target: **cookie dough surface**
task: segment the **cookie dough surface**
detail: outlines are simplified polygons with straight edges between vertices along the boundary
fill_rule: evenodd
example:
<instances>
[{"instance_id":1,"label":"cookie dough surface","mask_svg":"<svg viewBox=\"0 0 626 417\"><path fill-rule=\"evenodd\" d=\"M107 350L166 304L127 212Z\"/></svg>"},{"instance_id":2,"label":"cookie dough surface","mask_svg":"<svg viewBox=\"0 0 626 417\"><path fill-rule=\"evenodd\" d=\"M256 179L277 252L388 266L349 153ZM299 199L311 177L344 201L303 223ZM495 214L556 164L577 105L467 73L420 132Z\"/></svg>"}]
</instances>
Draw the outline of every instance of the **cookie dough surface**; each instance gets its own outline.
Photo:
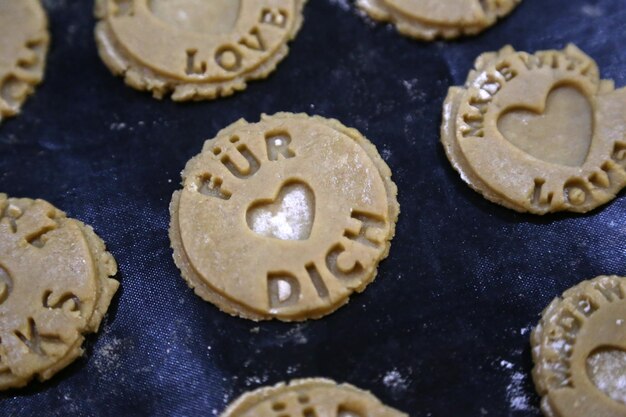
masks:
<instances>
[{"instance_id":1,"label":"cookie dough surface","mask_svg":"<svg viewBox=\"0 0 626 417\"><path fill-rule=\"evenodd\" d=\"M278 416L287 417L313 416L322 417L408 417L408 415L383 405L379 400L370 393L359 389L347 384L338 384L332 381L324 379L306 379L294 381L288 384L279 384L273 387L262 388L244 395L236 400L220 417L274 417Z\"/></svg>"},{"instance_id":2,"label":"cookie dough surface","mask_svg":"<svg viewBox=\"0 0 626 417\"><path fill-rule=\"evenodd\" d=\"M509 14L522 0L491 0L487 1L473 0L357 0L358 6L365 11L375 20L393 22L402 34L422 40L433 40L437 38L454 38L465 35L474 35L493 25L499 18Z\"/></svg>"},{"instance_id":3,"label":"cookie dough surface","mask_svg":"<svg viewBox=\"0 0 626 417\"><path fill-rule=\"evenodd\" d=\"M516 51L509 46L496 53L487 53L480 56L463 87L452 87L444 104L441 138L449 160L465 182L489 200L518 211L539 214L561 211L587 212L613 199L626 184L626 113L622 110L626 104L626 89L615 90L613 82L600 79L596 63L572 44L562 51L550 50L531 54Z\"/></svg>"},{"instance_id":4,"label":"cookie dough surface","mask_svg":"<svg viewBox=\"0 0 626 417\"><path fill-rule=\"evenodd\" d=\"M282 113L272 116L263 116L259 123L251 124L242 120L221 131L215 139L206 142L202 152L188 163L183 173L183 189L174 194L170 208L171 216L170 236L176 263L187 281L201 297L228 313L255 320L276 319L291 321L319 318L332 312L347 302L351 293L363 291L376 275L378 263L387 256L398 216L397 189L391 178L391 172L371 143L355 130L347 128L336 121L304 115Z\"/></svg>"},{"instance_id":5,"label":"cookie dough surface","mask_svg":"<svg viewBox=\"0 0 626 417\"><path fill-rule=\"evenodd\" d=\"M34 87L42 81L49 40L46 15L38 0L0 0L0 122L5 118L17 115L26 98L34 91Z\"/></svg>"},{"instance_id":6,"label":"cookie dough surface","mask_svg":"<svg viewBox=\"0 0 626 417\"><path fill-rule=\"evenodd\" d=\"M127 84L135 89L149 91L158 99L171 93L174 101L205 100L226 96L245 89L247 81L267 77L288 53L287 43L295 37L302 24L302 10L306 0L223 0L215 1L193 0L96 0L96 16L98 20L95 32L99 52L103 61L115 75L123 76Z\"/></svg>"},{"instance_id":7,"label":"cookie dough surface","mask_svg":"<svg viewBox=\"0 0 626 417\"><path fill-rule=\"evenodd\" d=\"M587 417L591 416L622 417L626 415L626 386L625 382L626 368L626 278L614 276L602 276L584 282L566 291L561 298L555 299L544 312L540 322L532 334L531 341L535 365L533 375L536 387L542 398L542 410L547 417Z\"/></svg>"},{"instance_id":8,"label":"cookie dough surface","mask_svg":"<svg viewBox=\"0 0 626 417\"><path fill-rule=\"evenodd\" d=\"M96 332L118 286L118 282L110 278L116 274L117 266L113 258L105 249L104 244L91 228L76 220L68 219L64 213L43 200L14 199L0 193L0 390L26 385L34 377L46 381L82 354L82 344L85 334Z\"/></svg>"}]
</instances>

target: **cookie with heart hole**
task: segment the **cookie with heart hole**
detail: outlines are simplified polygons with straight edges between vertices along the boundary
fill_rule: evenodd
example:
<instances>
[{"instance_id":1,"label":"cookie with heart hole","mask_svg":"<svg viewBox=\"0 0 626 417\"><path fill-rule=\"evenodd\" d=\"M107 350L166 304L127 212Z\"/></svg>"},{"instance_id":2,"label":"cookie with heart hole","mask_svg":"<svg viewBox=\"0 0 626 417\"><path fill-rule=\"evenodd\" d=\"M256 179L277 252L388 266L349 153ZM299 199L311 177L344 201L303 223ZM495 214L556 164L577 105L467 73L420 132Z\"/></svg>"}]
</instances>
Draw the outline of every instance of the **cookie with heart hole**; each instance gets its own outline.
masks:
<instances>
[{"instance_id":1,"label":"cookie with heart hole","mask_svg":"<svg viewBox=\"0 0 626 417\"><path fill-rule=\"evenodd\" d=\"M626 415L626 278L614 276L602 276L583 282L567 291L548 306L531 337L533 357L535 364L533 375L536 387L542 398L542 410L547 417L622 417Z\"/></svg>"},{"instance_id":2,"label":"cookie with heart hole","mask_svg":"<svg viewBox=\"0 0 626 417\"><path fill-rule=\"evenodd\" d=\"M283 383L270 387L261 388L245 394L231 404L221 417L298 417L302 416L339 417L366 417L370 416L383 417L408 417L408 415L384 405L372 394L348 384L339 384L328 379L314 378L293 381L287 384Z\"/></svg>"},{"instance_id":3,"label":"cookie with heart hole","mask_svg":"<svg viewBox=\"0 0 626 417\"><path fill-rule=\"evenodd\" d=\"M49 39L46 14L38 0L29 0L11 1L5 0L0 2L0 56L0 122L5 118L17 115L26 98L34 91L34 87L42 81L44 71Z\"/></svg>"},{"instance_id":4,"label":"cookie with heart hole","mask_svg":"<svg viewBox=\"0 0 626 417\"><path fill-rule=\"evenodd\" d=\"M452 87L444 104L441 138L449 160L465 182L489 200L518 211L539 214L562 211L587 212L612 200L626 185L626 114L623 110L626 104L626 88L616 90L612 81L601 80L596 63L572 44L561 51L542 51L532 55L506 47L497 53L485 53L478 60L464 87Z\"/></svg>"},{"instance_id":5,"label":"cookie with heart hole","mask_svg":"<svg viewBox=\"0 0 626 417\"><path fill-rule=\"evenodd\" d=\"M170 235L176 263L185 279L198 295L230 314L256 320L277 319L285 321L299 321L327 315L346 303L352 293L362 291L375 278L379 262L387 256L399 211L396 186L391 179L391 172L372 144L358 132L332 120L301 114L280 113L273 116L263 115L259 123L237 122L221 131L216 138L206 142L201 153L190 161L183 172L183 189L174 193L170 208L171 216Z\"/></svg>"},{"instance_id":6,"label":"cookie with heart hole","mask_svg":"<svg viewBox=\"0 0 626 417\"><path fill-rule=\"evenodd\" d=\"M449 39L467 35L475 35L496 23L497 19L509 14L522 0L380 0L357 0L357 5L374 19L395 24L400 33L417 39L430 41L439 38Z\"/></svg>"},{"instance_id":7,"label":"cookie with heart hole","mask_svg":"<svg viewBox=\"0 0 626 417\"><path fill-rule=\"evenodd\" d=\"M34 376L43 381L50 378L82 354L82 345L85 334L96 332L119 285L112 277L116 274L117 266L114 259L105 249L104 244L91 228L76 220L68 219L65 214L43 200L37 200L8 198L5 194L0 194L0 390L25 386Z\"/></svg>"},{"instance_id":8,"label":"cookie with heart hole","mask_svg":"<svg viewBox=\"0 0 626 417\"><path fill-rule=\"evenodd\" d=\"M245 89L247 81L266 78L288 54L288 42L294 39L302 24L303 18L302 11L306 0L117 0L96 0L95 14L98 20L95 32L100 58L115 75L123 76L127 85L138 90L151 92L156 99L170 94L174 101L209 100L230 95Z\"/></svg>"}]
</instances>

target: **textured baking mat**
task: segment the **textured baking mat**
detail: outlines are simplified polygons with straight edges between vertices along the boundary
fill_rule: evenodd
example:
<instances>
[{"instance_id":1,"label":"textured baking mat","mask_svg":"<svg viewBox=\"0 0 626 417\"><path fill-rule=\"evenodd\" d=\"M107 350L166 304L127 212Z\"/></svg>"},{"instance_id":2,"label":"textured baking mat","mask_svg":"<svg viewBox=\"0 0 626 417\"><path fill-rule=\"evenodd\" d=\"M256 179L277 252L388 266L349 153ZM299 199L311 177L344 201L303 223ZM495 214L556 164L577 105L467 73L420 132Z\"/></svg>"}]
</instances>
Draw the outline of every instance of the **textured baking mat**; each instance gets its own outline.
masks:
<instances>
[{"instance_id":1,"label":"textured baking mat","mask_svg":"<svg viewBox=\"0 0 626 417\"><path fill-rule=\"evenodd\" d=\"M601 274L626 274L626 195L588 215L553 215L542 218L518 214L487 202L465 185L446 160L438 135L442 102L450 85L462 83L476 56L509 43L522 50L560 48L573 41L597 61L605 78L614 78L618 86L626 86L626 10L622 0L527 0L508 18L481 36L456 42L419 43L400 36L391 27L374 24L355 12L353 3L345 1L311 0L306 8L306 21L287 58L267 81L251 83L247 91L228 99L183 105L153 100L149 95L133 91L111 75L98 58L93 39L92 0L46 0L53 38L45 81L26 104L21 116L0 125L0 190L14 196L43 197L74 217L94 226L119 262L122 287L99 334L88 339L86 355L50 381L0 395L0 416L215 416L241 392L288 379L321 375L374 391L383 401L416 417L539 417L538 402L530 378L529 331L551 299L579 281ZM403 210L389 259L383 263L375 283L341 310L323 320L302 324L256 323L229 317L197 297L186 286L173 263L167 235L169 201L185 162L200 151L203 141L240 117L256 122L261 112L308 112L336 118L362 132L375 143L393 171Z\"/></svg>"}]
</instances>

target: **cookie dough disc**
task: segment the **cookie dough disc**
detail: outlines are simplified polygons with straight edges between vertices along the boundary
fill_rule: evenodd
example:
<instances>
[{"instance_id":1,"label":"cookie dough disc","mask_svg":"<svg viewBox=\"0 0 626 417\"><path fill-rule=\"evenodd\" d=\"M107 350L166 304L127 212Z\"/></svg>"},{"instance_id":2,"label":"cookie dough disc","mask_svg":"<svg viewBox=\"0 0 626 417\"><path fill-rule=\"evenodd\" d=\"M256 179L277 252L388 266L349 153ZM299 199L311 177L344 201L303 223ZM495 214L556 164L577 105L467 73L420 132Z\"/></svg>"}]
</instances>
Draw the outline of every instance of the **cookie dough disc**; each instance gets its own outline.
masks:
<instances>
[{"instance_id":1,"label":"cookie dough disc","mask_svg":"<svg viewBox=\"0 0 626 417\"><path fill-rule=\"evenodd\" d=\"M542 410L547 417L626 417L626 294L626 278L614 276L601 276L590 281L586 281L566 291L561 298L555 299L545 311L539 324L532 334L531 341L535 365L533 375L537 389L542 398Z\"/></svg>"},{"instance_id":2,"label":"cookie dough disc","mask_svg":"<svg viewBox=\"0 0 626 417\"><path fill-rule=\"evenodd\" d=\"M250 124L242 120L224 129L215 139L207 141L202 152L188 163L183 173L183 189L175 193L171 205L171 222L170 235L176 263L187 281L201 297L228 313L256 320L275 318L290 321L318 318L332 312L345 303L353 292L360 292L374 279L379 262L387 256L399 211L396 186L391 179L391 172L372 144L355 130L347 128L336 121L304 115L282 113L272 116L263 116L259 123Z\"/></svg>"},{"instance_id":3,"label":"cookie dough disc","mask_svg":"<svg viewBox=\"0 0 626 417\"><path fill-rule=\"evenodd\" d=\"M561 211L587 212L613 199L626 184L626 96L626 89L615 90L613 82L601 80L595 62L572 44L562 51L542 51L532 55L506 47L497 53L482 54L478 59L464 87L452 87L444 104L441 137L449 160L465 181L489 200L518 211L539 214Z\"/></svg>"},{"instance_id":4,"label":"cookie dough disc","mask_svg":"<svg viewBox=\"0 0 626 417\"><path fill-rule=\"evenodd\" d=\"M370 393L346 384L339 385L330 380L322 379L306 379L293 381L289 384L279 384L273 387L262 388L243 395L232 404L220 417L293 417L308 416L331 417L408 417L408 415L383 405L379 400Z\"/></svg>"},{"instance_id":5,"label":"cookie dough disc","mask_svg":"<svg viewBox=\"0 0 626 417\"><path fill-rule=\"evenodd\" d=\"M287 43L295 37L302 23L302 10L307 0L96 0L96 16L99 20L96 29L96 38L101 58L114 74L124 76L127 84L136 89L151 91L157 99L171 92L174 101L214 99L245 89L247 80L266 78L288 53Z\"/></svg>"},{"instance_id":6,"label":"cookie dough disc","mask_svg":"<svg viewBox=\"0 0 626 417\"><path fill-rule=\"evenodd\" d=\"M34 87L43 80L45 60L49 42L49 36L47 30L47 19L44 11L38 0L0 0L0 123L3 118L17 115L26 98L34 91Z\"/></svg>"},{"instance_id":7,"label":"cookie dough disc","mask_svg":"<svg viewBox=\"0 0 626 417\"><path fill-rule=\"evenodd\" d=\"M35 376L42 380L47 380L82 354L82 344L85 334L97 331L101 321L119 284L111 278L117 271L115 260L105 249L104 244L91 228L76 220L69 219L60 211L43 200L13 199L0 193L0 390L24 386Z\"/></svg>"},{"instance_id":8,"label":"cookie dough disc","mask_svg":"<svg viewBox=\"0 0 626 417\"><path fill-rule=\"evenodd\" d=\"M402 34L422 40L431 40L441 37L449 39L465 35L474 35L493 25L498 18L509 14L522 0L385 0L357 0L357 5L375 19L394 23Z\"/></svg>"}]
</instances>

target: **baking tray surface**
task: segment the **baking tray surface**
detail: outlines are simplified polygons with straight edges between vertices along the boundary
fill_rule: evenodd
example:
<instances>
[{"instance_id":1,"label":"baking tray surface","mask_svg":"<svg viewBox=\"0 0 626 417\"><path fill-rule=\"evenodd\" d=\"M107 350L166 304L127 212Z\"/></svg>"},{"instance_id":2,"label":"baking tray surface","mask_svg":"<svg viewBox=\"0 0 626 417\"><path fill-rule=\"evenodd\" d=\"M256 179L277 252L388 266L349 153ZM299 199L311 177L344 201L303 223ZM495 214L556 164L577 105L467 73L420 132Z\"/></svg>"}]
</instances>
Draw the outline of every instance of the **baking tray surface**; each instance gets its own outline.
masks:
<instances>
[{"instance_id":1,"label":"baking tray surface","mask_svg":"<svg viewBox=\"0 0 626 417\"><path fill-rule=\"evenodd\" d=\"M95 228L119 263L122 286L98 335L87 338L86 355L49 381L0 394L0 416L218 416L234 398L248 390L290 379L319 376L347 382L372 391L386 403L417 417L539 417L538 402L530 376L529 333L543 308L556 296L582 280L605 274L626 274L626 199L624 193L611 203L587 215L551 215L544 217L519 214L488 202L464 184L448 162L438 139L442 104L449 86L462 84L477 55L509 44L526 51L561 48L572 41L597 61L604 77L626 86L626 11L623 0L524 0L513 14L482 35L453 42L420 43L401 36L390 26L375 24L355 11L352 1L310 0L305 9L305 22L286 59L267 80L251 83L245 92L213 102L178 104L132 90L110 74L97 56L93 35L92 1L47 0L52 38L45 81L25 105L21 115L0 125L0 191L9 195L42 198ZM186 161L200 151L204 140L241 117L257 122L261 113L302 112L335 118L358 130L375 143L392 170L397 184L402 212L389 258L381 265L378 278L363 294L354 296L348 305L324 319L300 324L258 323L230 317L192 294L173 263L168 238L168 205Z\"/></svg>"}]
</instances>

